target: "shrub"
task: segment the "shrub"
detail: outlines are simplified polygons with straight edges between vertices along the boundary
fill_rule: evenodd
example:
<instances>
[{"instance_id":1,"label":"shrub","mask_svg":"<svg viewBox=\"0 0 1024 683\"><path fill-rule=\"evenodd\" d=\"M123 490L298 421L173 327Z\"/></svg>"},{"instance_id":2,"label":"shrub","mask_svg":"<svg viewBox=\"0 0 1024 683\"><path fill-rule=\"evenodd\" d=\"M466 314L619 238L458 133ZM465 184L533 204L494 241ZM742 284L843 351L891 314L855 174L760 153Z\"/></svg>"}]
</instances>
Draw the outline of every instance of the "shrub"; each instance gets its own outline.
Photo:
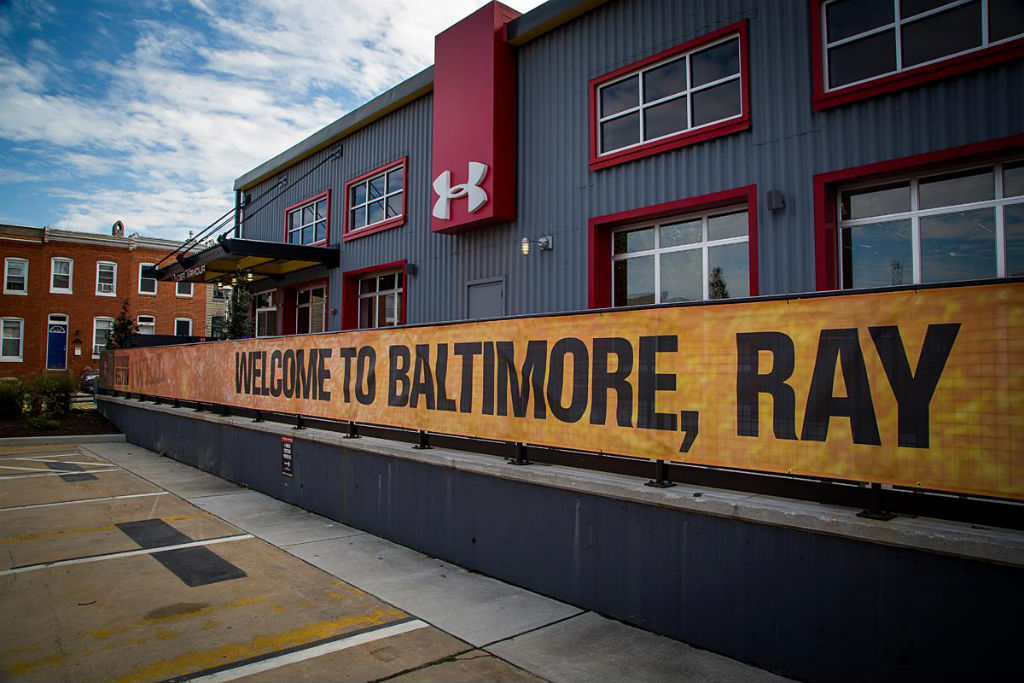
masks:
<instances>
[{"instance_id":1,"label":"shrub","mask_svg":"<svg viewBox=\"0 0 1024 683\"><path fill-rule=\"evenodd\" d=\"M50 415L45 413L43 414L26 418L26 422L33 430L44 431L55 429L60 425L59 421Z\"/></svg>"},{"instance_id":2,"label":"shrub","mask_svg":"<svg viewBox=\"0 0 1024 683\"><path fill-rule=\"evenodd\" d=\"M71 400L75 390L74 385L68 373L43 372L28 378L23 383L25 399L28 405L28 413L33 416L38 416L44 413L48 413L54 416L65 416L70 412Z\"/></svg>"},{"instance_id":3,"label":"shrub","mask_svg":"<svg viewBox=\"0 0 1024 683\"><path fill-rule=\"evenodd\" d=\"M18 418L21 414L23 409L23 392L21 380L4 380L0 382L0 419L11 420Z\"/></svg>"}]
</instances>

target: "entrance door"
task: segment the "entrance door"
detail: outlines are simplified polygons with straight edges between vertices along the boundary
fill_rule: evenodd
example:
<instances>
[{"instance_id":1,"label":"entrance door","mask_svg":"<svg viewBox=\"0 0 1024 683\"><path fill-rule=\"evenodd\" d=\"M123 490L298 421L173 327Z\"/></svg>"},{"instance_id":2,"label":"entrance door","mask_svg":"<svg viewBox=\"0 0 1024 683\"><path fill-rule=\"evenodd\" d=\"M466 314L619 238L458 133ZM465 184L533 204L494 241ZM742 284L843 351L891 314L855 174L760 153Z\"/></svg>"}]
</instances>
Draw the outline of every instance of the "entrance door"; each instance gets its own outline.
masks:
<instances>
[{"instance_id":1,"label":"entrance door","mask_svg":"<svg viewBox=\"0 0 1024 683\"><path fill-rule=\"evenodd\" d=\"M48 319L47 344L47 358L46 369L51 370L67 370L67 347L68 325L68 316L61 314L51 314Z\"/></svg>"}]
</instances>

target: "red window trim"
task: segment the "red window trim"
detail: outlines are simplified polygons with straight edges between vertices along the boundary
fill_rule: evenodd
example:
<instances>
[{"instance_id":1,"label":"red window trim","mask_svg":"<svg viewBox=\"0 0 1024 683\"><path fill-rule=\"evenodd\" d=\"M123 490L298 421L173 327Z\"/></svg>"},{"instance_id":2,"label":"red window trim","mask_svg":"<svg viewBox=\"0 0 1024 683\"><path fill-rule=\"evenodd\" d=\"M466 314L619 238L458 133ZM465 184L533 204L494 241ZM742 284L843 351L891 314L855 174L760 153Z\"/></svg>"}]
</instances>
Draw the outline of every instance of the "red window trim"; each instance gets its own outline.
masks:
<instances>
[{"instance_id":1,"label":"red window trim","mask_svg":"<svg viewBox=\"0 0 1024 683\"><path fill-rule=\"evenodd\" d=\"M611 236L614 229L635 223L684 213L713 210L746 202L748 213L748 251L750 282L750 296L756 296L759 292L757 233L757 189L755 184L733 189L591 218L589 222L588 287L588 308L607 308L612 306L612 285Z\"/></svg>"},{"instance_id":2,"label":"red window trim","mask_svg":"<svg viewBox=\"0 0 1024 683\"><path fill-rule=\"evenodd\" d=\"M297 335L296 329L297 293L302 290L323 286L325 291L324 314L324 331L328 331L330 323L330 295L329 278L323 277L313 279L299 283L283 286L279 288L280 295L278 305L278 310L280 314L279 328L282 335ZM255 317L255 307L252 313ZM304 334L315 334L313 333L300 333Z\"/></svg>"},{"instance_id":3,"label":"red window trim","mask_svg":"<svg viewBox=\"0 0 1024 683\"><path fill-rule=\"evenodd\" d=\"M837 255L837 194L840 186L856 182L871 181L884 182L911 171L915 173L924 173L950 166L958 166L974 162L987 163L1024 151L1024 134L998 139L818 174L814 176L814 224L816 279L817 291L835 290L839 288Z\"/></svg>"},{"instance_id":4,"label":"red window trim","mask_svg":"<svg viewBox=\"0 0 1024 683\"><path fill-rule=\"evenodd\" d=\"M751 125L750 105L748 23L745 19L595 78L589 82L589 105L590 149L589 168L594 171L682 147L749 129ZM672 136L603 155L599 153L597 130L598 121L597 93L600 86L627 74L725 37L731 34L738 34L740 42L740 66L742 109L740 117L691 130L680 132Z\"/></svg>"},{"instance_id":5,"label":"red window trim","mask_svg":"<svg viewBox=\"0 0 1024 683\"><path fill-rule=\"evenodd\" d=\"M345 187L343 230L342 240L347 241L359 238L385 230L402 226L406 222L409 180L408 175L408 155L400 158L376 168L346 182ZM370 226L356 229L350 228L350 187L369 178L387 171L401 165L403 172L402 215Z\"/></svg>"},{"instance_id":6,"label":"red window trim","mask_svg":"<svg viewBox=\"0 0 1024 683\"><path fill-rule=\"evenodd\" d=\"M283 241L287 244L288 240L289 217L292 212L318 200L326 198L327 202L326 219L326 235L324 240L318 241L311 243L306 246L322 246L328 244L330 240L331 190L329 189L289 206L285 209Z\"/></svg>"},{"instance_id":7,"label":"red window trim","mask_svg":"<svg viewBox=\"0 0 1024 683\"><path fill-rule=\"evenodd\" d=\"M812 102L814 110L819 111L861 100L947 78L1024 57L1024 38L1018 39L919 67L913 67L898 73L880 77L860 84L838 88L831 91L825 91L824 50L822 8L824 0L810 0L812 87Z\"/></svg>"},{"instance_id":8,"label":"red window trim","mask_svg":"<svg viewBox=\"0 0 1024 683\"><path fill-rule=\"evenodd\" d=\"M342 330L358 329L358 306L359 298L358 281L369 274L393 270L402 271L403 290L401 298L399 314L399 325L406 325L406 320L408 292L408 283L407 260L402 260L343 272L342 295Z\"/></svg>"}]
</instances>

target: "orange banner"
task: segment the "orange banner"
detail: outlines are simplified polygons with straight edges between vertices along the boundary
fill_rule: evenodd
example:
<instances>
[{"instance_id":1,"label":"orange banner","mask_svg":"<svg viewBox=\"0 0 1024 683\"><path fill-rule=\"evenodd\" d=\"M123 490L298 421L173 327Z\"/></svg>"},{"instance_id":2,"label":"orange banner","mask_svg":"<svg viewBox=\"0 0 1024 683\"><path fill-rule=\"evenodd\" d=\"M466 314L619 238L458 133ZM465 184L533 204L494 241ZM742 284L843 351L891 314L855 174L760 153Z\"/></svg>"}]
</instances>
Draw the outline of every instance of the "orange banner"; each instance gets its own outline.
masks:
<instances>
[{"instance_id":1,"label":"orange banner","mask_svg":"<svg viewBox=\"0 0 1024 683\"><path fill-rule=\"evenodd\" d=\"M1024 283L1008 283L761 301L756 300L348 332L122 350L104 353L101 384L112 390L617 455L908 486L1022 499L1024 488Z\"/></svg>"}]
</instances>

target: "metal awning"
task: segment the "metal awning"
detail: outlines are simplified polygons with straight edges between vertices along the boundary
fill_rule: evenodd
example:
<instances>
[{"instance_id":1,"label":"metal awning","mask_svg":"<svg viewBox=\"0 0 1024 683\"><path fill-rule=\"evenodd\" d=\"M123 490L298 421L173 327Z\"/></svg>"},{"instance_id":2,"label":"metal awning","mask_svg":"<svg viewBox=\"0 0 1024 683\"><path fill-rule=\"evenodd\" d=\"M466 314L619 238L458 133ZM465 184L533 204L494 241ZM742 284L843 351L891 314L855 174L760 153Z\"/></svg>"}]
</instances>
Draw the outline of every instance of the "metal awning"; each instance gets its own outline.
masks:
<instances>
[{"instance_id":1,"label":"metal awning","mask_svg":"<svg viewBox=\"0 0 1024 683\"><path fill-rule=\"evenodd\" d=\"M279 277L292 272L321 265L331 268L339 265L339 250L335 247L311 246L237 238L219 237L216 244L194 254L179 255L174 262L142 272L144 276L164 281L229 284L232 277L239 273L245 275L252 274L251 282L271 277Z\"/></svg>"}]
</instances>

